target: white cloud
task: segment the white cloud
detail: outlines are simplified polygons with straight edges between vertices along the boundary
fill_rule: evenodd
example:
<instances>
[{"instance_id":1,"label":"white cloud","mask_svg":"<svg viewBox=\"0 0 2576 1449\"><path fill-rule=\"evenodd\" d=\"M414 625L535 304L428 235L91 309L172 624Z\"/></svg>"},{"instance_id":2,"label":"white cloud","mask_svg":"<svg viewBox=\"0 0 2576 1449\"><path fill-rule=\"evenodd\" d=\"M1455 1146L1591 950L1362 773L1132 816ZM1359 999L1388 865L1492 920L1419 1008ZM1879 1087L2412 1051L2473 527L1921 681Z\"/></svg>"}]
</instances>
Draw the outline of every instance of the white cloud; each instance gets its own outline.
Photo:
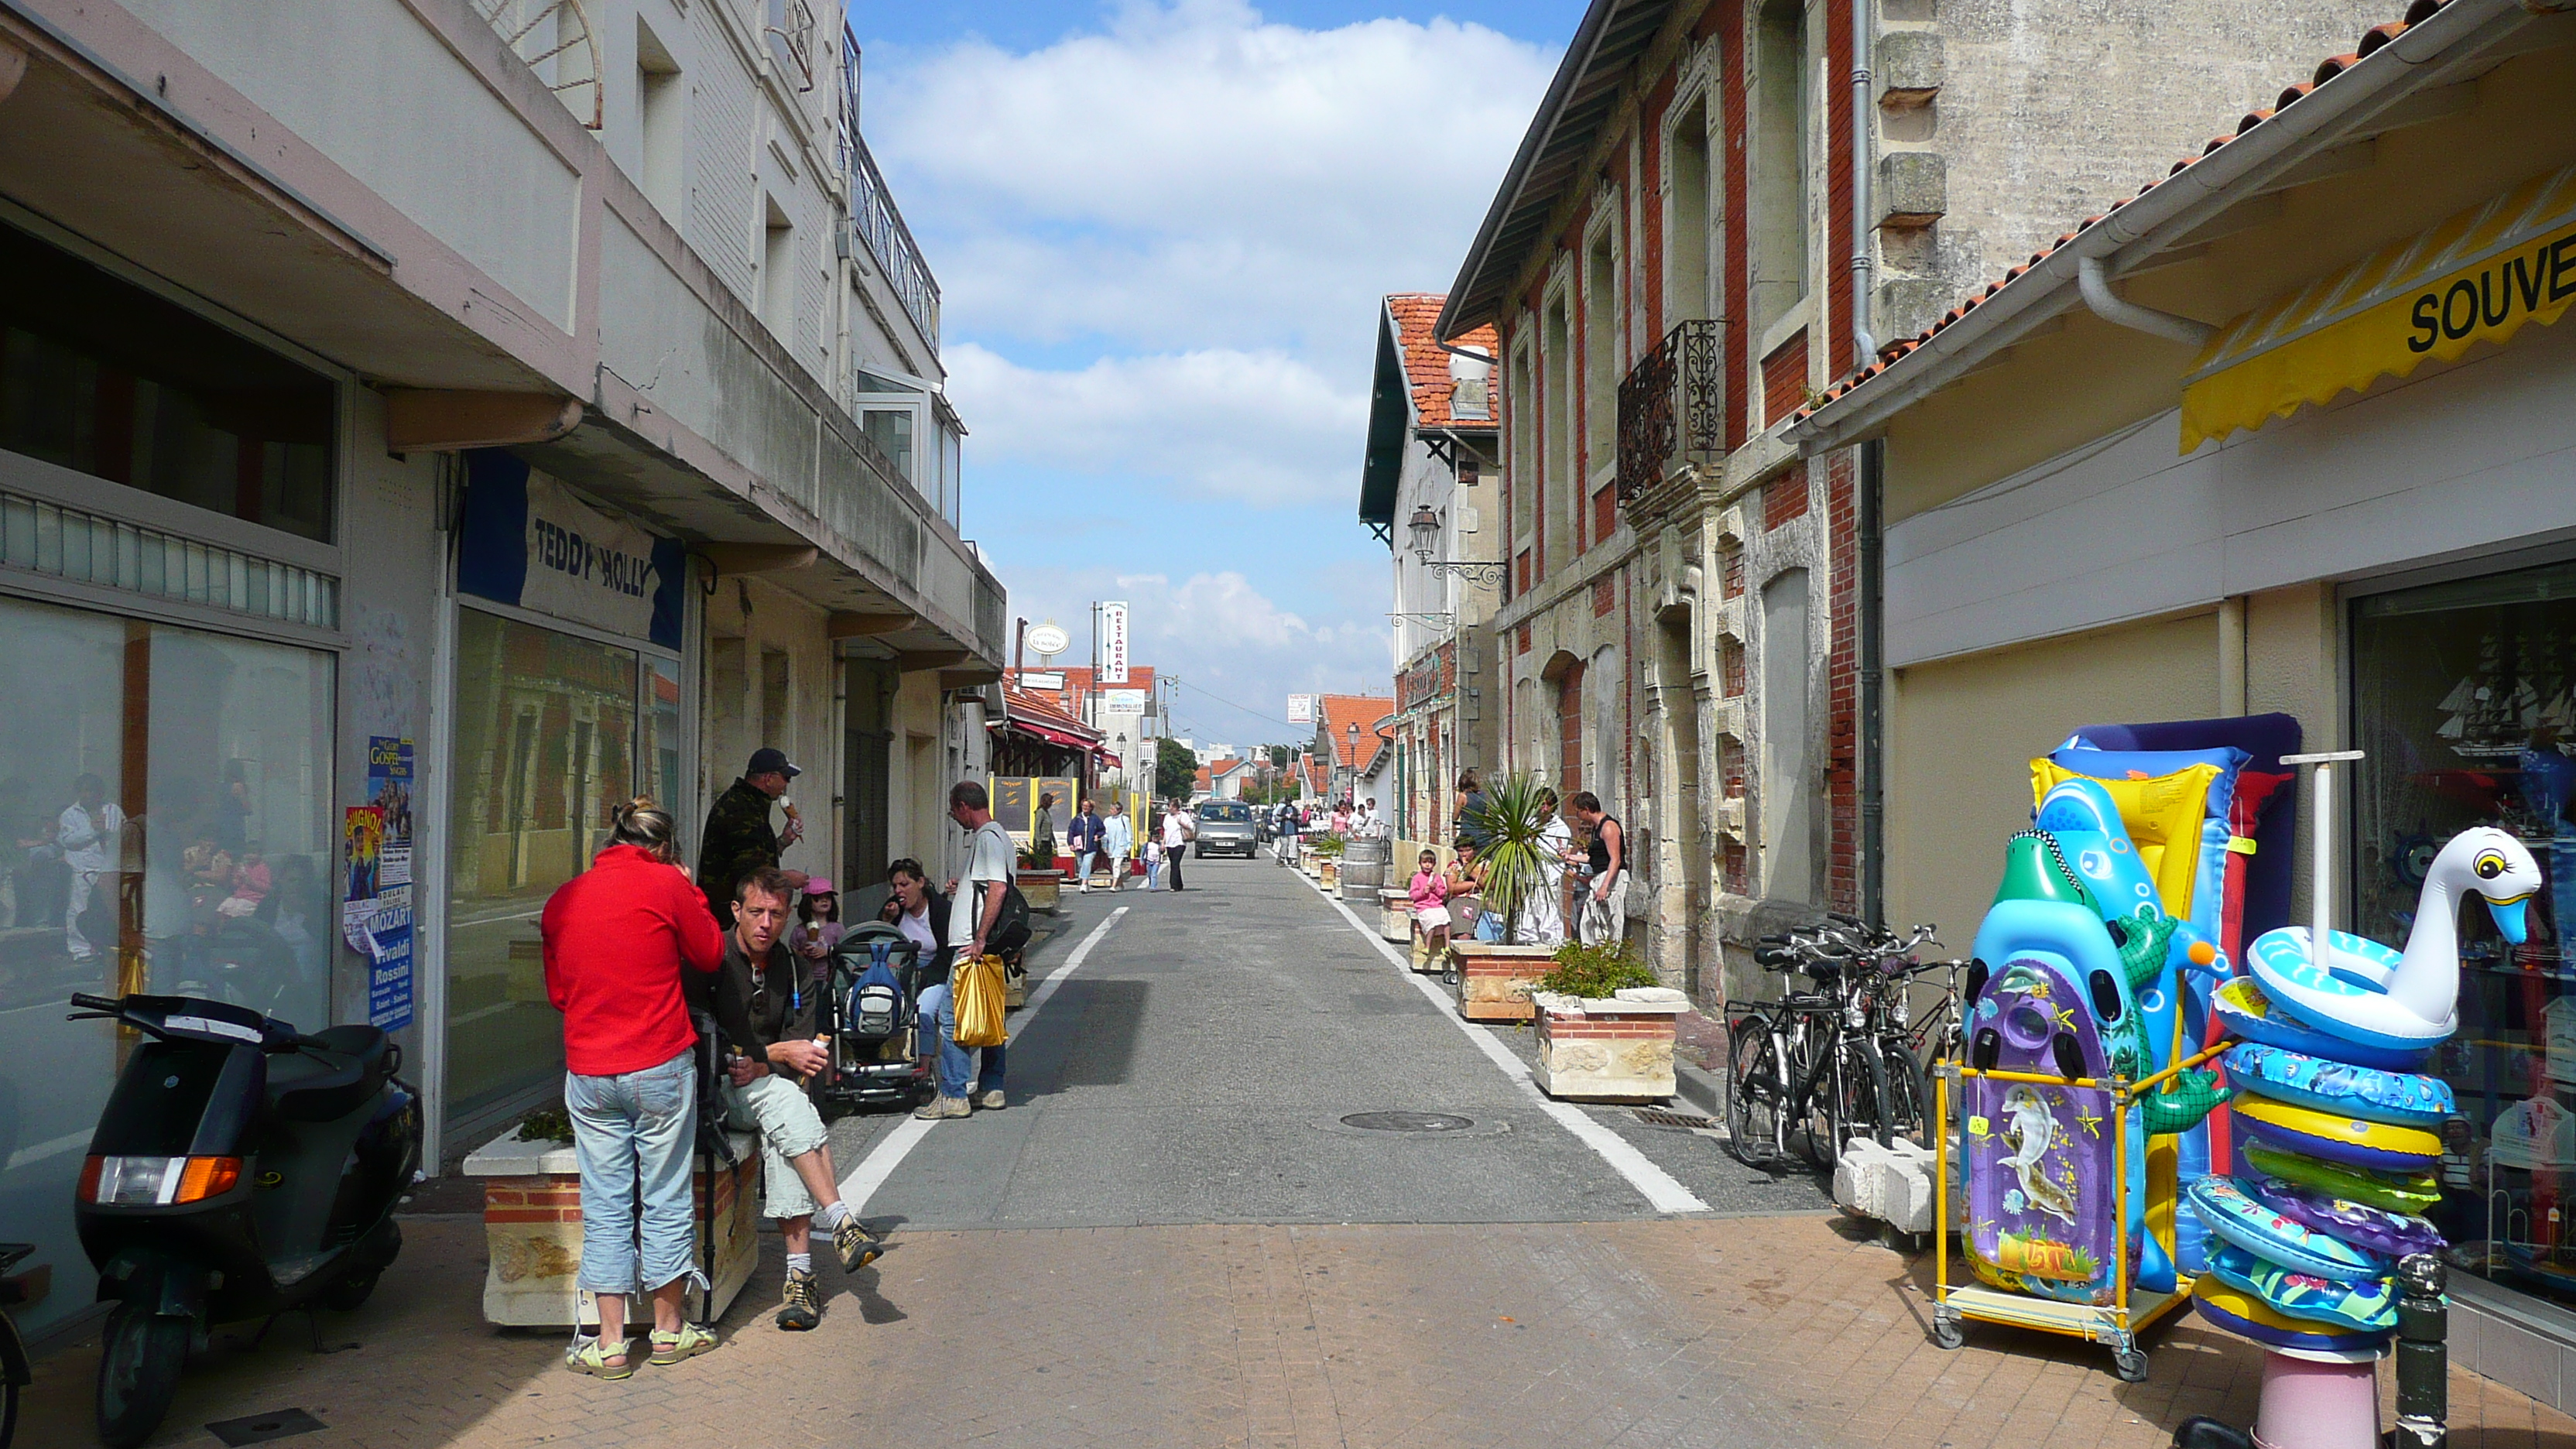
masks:
<instances>
[{"instance_id":1,"label":"white cloud","mask_svg":"<svg viewBox=\"0 0 2576 1449\"><path fill-rule=\"evenodd\" d=\"M1176 581L1172 575L1037 567L1010 570L1013 612L1037 622L1053 618L1074 637L1074 663L1088 655L1089 605L1096 599L1124 599L1130 606L1132 659L1182 680L1179 715L1213 739L1285 740L1295 733L1284 721L1285 694L1313 692L1383 692L1389 679L1390 635L1385 627L1362 622L1318 623L1277 605L1238 571L1201 572Z\"/></svg>"},{"instance_id":2,"label":"white cloud","mask_svg":"<svg viewBox=\"0 0 2576 1449\"><path fill-rule=\"evenodd\" d=\"M998 461L1173 480L1197 493L1259 506L1302 505L1355 496L1367 407L1364 394L1337 390L1311 367L1280 354L1215 349L1162 356L1099 359L1077 372L1028 369L973 343L949 349L950 393L973 430L973 455L979 467Z\"/></svg>"},{"instance_id":3,"label":"white cloud","mask_svg":"<svg viewBox=\"0 0 2576 1449\"><path fill-rule=\"evenodd\" d=\"M1180 0L1129 5L1102 31L1021 55L975 39L872 75L869 130L943 281L945 310L963 332L1052 339L1093 334L1154 350L1223 341L1252 347L1287 342L1314 329L1347 337L1365 327L1369 302L1388 290L1441 289L1451 277L1550 75L1552 54L1478 25L1381 19L1318 32L1267 22L1240 0Z\"/></svg>"}]
</instances>

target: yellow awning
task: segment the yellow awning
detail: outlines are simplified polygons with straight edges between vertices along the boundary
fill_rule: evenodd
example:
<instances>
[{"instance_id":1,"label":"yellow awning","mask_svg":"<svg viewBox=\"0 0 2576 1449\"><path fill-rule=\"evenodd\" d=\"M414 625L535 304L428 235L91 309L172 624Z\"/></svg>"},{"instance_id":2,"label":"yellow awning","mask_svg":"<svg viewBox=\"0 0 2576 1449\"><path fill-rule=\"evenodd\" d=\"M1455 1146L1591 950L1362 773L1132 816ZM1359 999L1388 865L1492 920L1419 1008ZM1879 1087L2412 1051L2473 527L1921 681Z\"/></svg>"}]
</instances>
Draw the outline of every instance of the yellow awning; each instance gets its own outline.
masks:
<instances>
[{"instance_id":1,"label":"yellow awning","mask_svg":"<svg viewBox=\"0 0 2576 1449\"><path fill-rule=\"evenodd\" d=\"M2181 449L2186 455L2202 443L2365 387L2382 375L2406 376L2427 359L2453 360L2477 342L2505 343L2527 322L2553 323L2576 298L2576 165L2537 178L2241 316L2220 329L2194 364L2183 391Z\"/></svg>"}]
</instances>

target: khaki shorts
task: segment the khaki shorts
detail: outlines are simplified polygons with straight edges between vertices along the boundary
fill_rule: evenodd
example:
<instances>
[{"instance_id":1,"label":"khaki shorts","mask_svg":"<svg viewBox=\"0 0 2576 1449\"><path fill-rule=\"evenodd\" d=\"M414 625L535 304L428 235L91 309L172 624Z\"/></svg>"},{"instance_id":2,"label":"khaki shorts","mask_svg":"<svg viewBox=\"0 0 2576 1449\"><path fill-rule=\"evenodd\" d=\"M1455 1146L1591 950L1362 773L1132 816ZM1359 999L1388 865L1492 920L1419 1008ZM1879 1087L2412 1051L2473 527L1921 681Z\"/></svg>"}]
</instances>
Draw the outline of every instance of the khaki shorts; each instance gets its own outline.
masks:
<instances>
[{"instance_id":1,"label":"khaki shorts","mask_svg":"<svg viewBox=\"0 0 2576 1449\"><path fill-rule=\"evenodd\" d=\"M735 1087L729 1079L723 1087L729 1116L737 1127L758 1132L761 1139L765 1215L778 1219L809 1216L819 1209L790 1161L825 1144L828 1134L815 1108L795 1080L774 1072L755 1079L748 1087Z\"/></svg>"}]
</instances>

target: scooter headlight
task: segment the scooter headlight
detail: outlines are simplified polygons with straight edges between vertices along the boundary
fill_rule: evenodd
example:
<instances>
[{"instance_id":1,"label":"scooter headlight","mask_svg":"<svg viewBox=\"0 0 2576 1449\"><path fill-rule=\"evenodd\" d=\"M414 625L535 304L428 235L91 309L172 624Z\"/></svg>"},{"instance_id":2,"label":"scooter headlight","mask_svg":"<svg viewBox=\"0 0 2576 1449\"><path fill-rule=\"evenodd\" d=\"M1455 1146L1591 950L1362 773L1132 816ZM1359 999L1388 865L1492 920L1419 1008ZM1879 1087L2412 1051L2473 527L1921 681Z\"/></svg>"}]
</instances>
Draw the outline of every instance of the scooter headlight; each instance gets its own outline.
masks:
<instances>
[{"instance_id":1,"label":"scooter headlight","mask_svg":"<svg viewBox=\"0 0 2576 1449\"><path fill-rule=\"evenodd\" d=\"M243 1165L237 1157L155 1157L110 1155L89 1157L85 1162L78 1193L80 1201L104 1205L149 1206L189 1204L219 1196L237 1186Z\"/></svg>"}]
</instances>

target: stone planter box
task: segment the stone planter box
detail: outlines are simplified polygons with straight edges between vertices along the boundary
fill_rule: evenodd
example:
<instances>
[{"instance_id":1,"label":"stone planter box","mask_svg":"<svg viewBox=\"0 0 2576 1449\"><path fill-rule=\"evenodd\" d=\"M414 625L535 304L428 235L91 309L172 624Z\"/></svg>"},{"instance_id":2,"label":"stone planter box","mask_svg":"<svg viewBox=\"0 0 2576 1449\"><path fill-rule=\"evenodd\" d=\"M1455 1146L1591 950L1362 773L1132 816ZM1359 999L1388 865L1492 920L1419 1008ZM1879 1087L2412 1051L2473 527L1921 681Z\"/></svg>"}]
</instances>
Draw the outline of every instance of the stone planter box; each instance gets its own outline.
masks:
<instances>
[{"instance_id":1,"label":"stone planter box","mask_svg":"<svg viewBox=\"0 0 2576 1449\"><path fill-rule=\"evenodd\" d=\"M1381 938L1395 944L1410 944L1414 938L1414 924L1409 894L1405 890L1389 887L1377 891Z\"/></svg>"},{"instance_id":2,"label":"stone planter box","mask_svg":"<svg viewBox=\"0 0 2576 1449\"><path fill-rule=\"evenodd\" d=\"M1058 912L1061 908L1061 890L1065 877L1064 872L1045 868L1021 868L1016 871L1016 884L1031 910Z\"/></svg>"},{"instance_id":3,"label":"stone planter box","mask_svg":"<svg viewBox=\"0 0 2576 1449\"><path fill-rule=\"evenodd\" d=\"M1337 860L1327 859L1319 862L1317 869L1317 881L1328 892L1338 889L1339 872Z\"/></svg>"},{"instance_id":4,"label":"stone planter box","mask_svg":"<svg viewBox=\"0 0 2576 1449\"><path fill-rule=\"evenodd\" d=\"M1677 1091L1674 1068L1675 1018L1690 1005L1685 994L1666 987L1626 989L1607 999L1587 999L1540 991L1531 997L1536 1011L1537 1064L1533 1079L1551 1097L1579 1101L1636 1102L1669 1098Z\"/></svg>"},{"instance_id":5,"label":"stone planter box","mask_svg":"<svg viewBox=\"0 0 2576 1449\"><path fill-rule=\"evenodd\" d=\"M1539 979L1554 969L1555 947L1540 945L1504 945L1452 939L1450 953L1458 968L1457 998L1462 1016L1475 1021L1526 1021L1535 1014L1528 995Z\"/></svg>"},{"instance_id":6,"label":"stone planter box","mask_svg":"<svg viewBox=\"0 0 2576 1449\"><path fill-rule=\"evenodd\" d=\"M488 1322L504 1326L563 1327L577 1323L596 1328L597 1312L579 1293L578 1272L584 1237L576 1153L569 1143L517 1141L515 1125L465 1159L464 1173L485 1178L486 1279L482 1307ZM723 1314L751 1277L757 1264L760 1166L758 1138L748 1133L729 1133L737 1165L713 1174L712 1234L707 1233L710 1175L707 1157L695 1160L696 1222L701 1225L695 1260L714 1288L688 1310L692 1320L712 1322ZM650 1307L630 1305L628 1322L649 1327Z\"/></svg>"}]
</instances>

